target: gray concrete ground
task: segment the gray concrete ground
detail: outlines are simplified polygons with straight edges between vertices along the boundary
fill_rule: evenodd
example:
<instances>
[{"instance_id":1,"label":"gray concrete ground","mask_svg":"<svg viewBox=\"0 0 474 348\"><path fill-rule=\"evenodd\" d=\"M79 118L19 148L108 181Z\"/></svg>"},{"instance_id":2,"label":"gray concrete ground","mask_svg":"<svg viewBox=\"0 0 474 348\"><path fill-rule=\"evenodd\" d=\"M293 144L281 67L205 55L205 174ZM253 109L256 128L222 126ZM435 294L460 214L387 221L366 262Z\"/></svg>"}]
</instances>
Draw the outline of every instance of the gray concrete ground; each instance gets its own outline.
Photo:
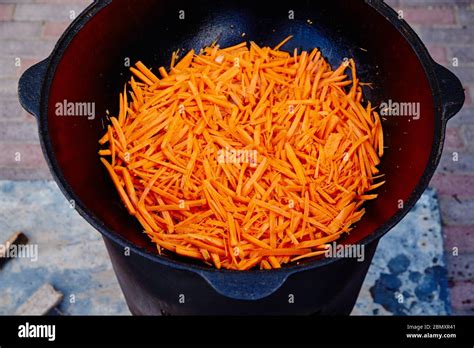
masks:
<instances>
[{"instance_id":1,"label":"gray concrete ground","mask_svg":"<svg viewBox=\"0 0 474 348\"><path fill-rule=\"evenodd\" d=\"M22 231L30 238L30 245L37 246L37 260L32 250L29 258L11 259L0 271L0 314L11 314L45 282L49 282L65 295L58 310L65 315L82 314L110 315L115 314L125 315L129 313L116 279L100 235L71 207L54 182L50 181L5 181L0 181L0 241L6 240L14 231ZM450 309L446 273L444 262L440 219L437 201L433 190L428 190L407 217L383 238L376 253L353 314L377 314L381 315L400 314L419 314L436 315L449 313Z\"/></svg>"},{"instance_id":2,"label":"gray concrete ground","mask_svg":"<svg viewBox=\"0 0 474 348\"><path fill-rule=\"evenodd\" d=\"M442 315L451 314L451 309L446 268L443 256L443 243L439 209L436 195L434 189L428 189L408 215L387 234L381 240L366 278L353 314L385 314L408 315Z\"/></svg>"}]
</instances>

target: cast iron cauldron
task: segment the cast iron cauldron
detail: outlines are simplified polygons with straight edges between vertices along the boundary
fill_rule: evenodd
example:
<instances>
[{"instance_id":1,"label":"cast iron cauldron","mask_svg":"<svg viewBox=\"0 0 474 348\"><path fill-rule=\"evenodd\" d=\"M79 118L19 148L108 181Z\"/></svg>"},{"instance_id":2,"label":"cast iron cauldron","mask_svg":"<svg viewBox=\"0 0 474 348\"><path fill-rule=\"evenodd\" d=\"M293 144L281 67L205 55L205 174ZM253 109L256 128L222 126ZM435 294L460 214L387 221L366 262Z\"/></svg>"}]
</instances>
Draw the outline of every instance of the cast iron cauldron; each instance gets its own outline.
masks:
<instances>
[{"instance_id":1,"label":"cast iron cauldron","mask_svg":"<svg viewBox=\"0 0 474 348\"><path fill-rule=\"evenodd\" d=\"M440 158L448 119L458 112L465 99L460 82L451 72L434 62L420 40L405 22L382 1L295 1L290 3L269 1L204 1L138 0L93 3L75 20L59 40L51 56L26 71L19 81L19 97L24 108L37 117L42 148L54 178L68 200L74 200L77 211L103 235L115 271L131 312L138 314L348 314L352 309L379 239L409 211L427 186ZM116 115L118 106L117 96L130 74L126 63L141 60L149 67L167 66L172 52L180 48L198 50L217 39L222 47L242 42L242 32L247 40L253 40L262 45L274 45L289 35L295 36L283 49L292 50L296 47L309 50L317 46L333 66L340 64L344 57L354 57L362 80L373 84L373 89L365 88L365 97L375 105L387 100L420 103L420 117L416 120L410 117L386 117L383 121L387 149L380 168L386 181L377 200L366 205L367 213L342 243L359 243L365 246L365 262L352 259L319 259L285 267L279 270L242 272L212 269L172 255L160 256L153 245L141 231L139 224L126 212L98 156L98 140L104 132L104 116L107 110ZM55 105L64 101L95 103L96 118L56 116Z\"/></svg>"}]
</instances>

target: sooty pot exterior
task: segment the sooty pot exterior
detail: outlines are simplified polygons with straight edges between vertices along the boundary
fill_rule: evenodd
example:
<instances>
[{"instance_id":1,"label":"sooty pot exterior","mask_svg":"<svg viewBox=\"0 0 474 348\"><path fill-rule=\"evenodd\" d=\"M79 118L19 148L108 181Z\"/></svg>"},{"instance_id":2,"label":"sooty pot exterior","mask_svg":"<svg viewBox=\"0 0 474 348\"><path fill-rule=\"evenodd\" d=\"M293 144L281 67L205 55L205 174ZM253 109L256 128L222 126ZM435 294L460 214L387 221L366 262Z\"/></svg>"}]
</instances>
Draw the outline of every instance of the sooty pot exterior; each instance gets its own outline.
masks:
<instances>
[{"instance_id":1,"label":"sooty pot exterior","mask_svg":"<svg viewBox=\"0 0 474 348\"><path fill-rule=\"evenodd\" d=\"M364 260L359 261L355 258L340 259L327 265L300 272L295 268L274 271L248 272L233 272L222 276L219 271L204 268L197 271L185 267L177 269L165 264L161 264L133 252L125 253L124 247L106 238L104 240L116 274L130 310L135 315L349 315L355 303L377 245L376 241L365 246Z\"/></svg>"}]
</instances>

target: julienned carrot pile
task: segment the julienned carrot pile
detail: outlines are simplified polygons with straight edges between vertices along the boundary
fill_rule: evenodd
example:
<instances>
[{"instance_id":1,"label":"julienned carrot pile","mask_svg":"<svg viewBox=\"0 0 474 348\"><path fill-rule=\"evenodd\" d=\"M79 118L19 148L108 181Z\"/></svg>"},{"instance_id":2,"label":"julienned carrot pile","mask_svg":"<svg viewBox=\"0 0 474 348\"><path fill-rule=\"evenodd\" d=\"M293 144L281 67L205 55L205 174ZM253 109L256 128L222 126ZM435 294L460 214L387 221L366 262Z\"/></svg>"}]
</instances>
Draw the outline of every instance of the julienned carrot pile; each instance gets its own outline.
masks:
<instances>
[{"instance_id":1,"label":"julienned carrot pile","mask_svg":"<svg viewBox=\"0 0 474 348\"><path fill-rule=\"evenodd\" d=\"M120 110L117 117L111 117L111 124L99 143L109 147L99 152L125 206L139 221L160 252L165 249L183 256L199 259L218 268L245 270L255 267L264 269L277 268L286 263L323 254L330 243L348 231L364 215L363 202L378 197L371 191L384 184L373 182L380 176L376 167L383 153L383 136L380 118L370 105L361 106L362 93L353 59L349 60L333 71L318 50L288 53L279 49L290 37L274 48L260 47L253 42L222 48L215 44L197 53L190 51L175 65L177 56L173 53L170 69L160 68L157 75L140 62L133 67L129 90L120 95ZM346 74L346 70L351 71L352 82Z\"/></svg>"}]
</instances>

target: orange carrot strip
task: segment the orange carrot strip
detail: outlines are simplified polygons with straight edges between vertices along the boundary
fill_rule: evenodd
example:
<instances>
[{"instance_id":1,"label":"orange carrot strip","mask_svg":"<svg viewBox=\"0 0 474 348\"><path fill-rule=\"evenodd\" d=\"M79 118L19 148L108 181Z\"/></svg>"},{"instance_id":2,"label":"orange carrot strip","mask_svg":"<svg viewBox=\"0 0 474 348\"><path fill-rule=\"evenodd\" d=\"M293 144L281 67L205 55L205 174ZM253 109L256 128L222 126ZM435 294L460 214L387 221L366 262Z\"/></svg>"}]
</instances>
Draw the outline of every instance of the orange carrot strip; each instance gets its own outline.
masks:
<instances>
[{"instance_id":1,"label":"orange carrot strip","mask_svg":"<svg viewBox=\"0 0 474 348\"><path fill-rule=\"evenodd\" d=\"M384 184L377 168L384 151L382 120L369 104L363 105L362 85L358 79L355 60L351 59L333 70L319 50L286 52L279 50L293 37L289 36L272 48L244 42L222 49L215 43L196 54L192 49L178 62L176 52L172 53L169 72L162 65L154 72L139 60L131 69L130 92L125 86L119 97L119 110L117 116L110 116L110 123L98 143L103 146L98 152L125 207L135 217L160 253L163 249L216 267L243 271L256 267L263 269L280 268L284 264L322 255L330 242L336 241L365 215L364 202L378 197L374 190Z\"/></svg>"}]
</instances>

